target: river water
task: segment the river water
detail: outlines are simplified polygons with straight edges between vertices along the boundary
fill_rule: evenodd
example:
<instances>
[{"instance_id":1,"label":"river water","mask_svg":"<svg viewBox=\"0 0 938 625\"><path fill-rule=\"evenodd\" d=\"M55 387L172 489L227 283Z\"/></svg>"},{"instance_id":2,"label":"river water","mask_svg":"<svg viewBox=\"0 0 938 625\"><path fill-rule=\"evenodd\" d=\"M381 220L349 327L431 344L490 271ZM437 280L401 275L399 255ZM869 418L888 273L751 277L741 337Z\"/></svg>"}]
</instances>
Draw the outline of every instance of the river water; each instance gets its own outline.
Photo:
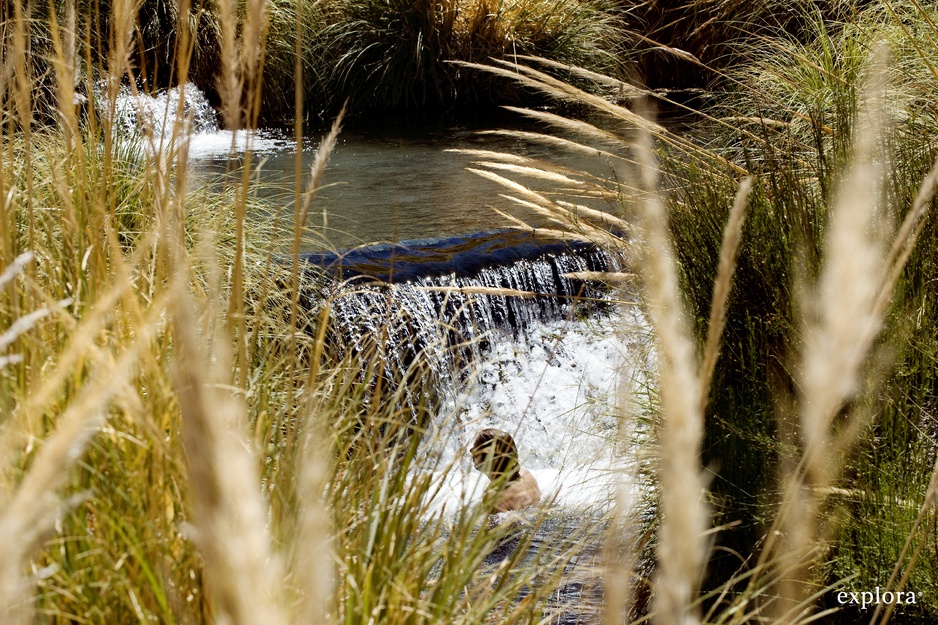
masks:
<instances>
[{"instance_id":1,"label":"river water","mask_svg":"<svg viewBox=\"0 0 938 625\"><path fill-rule=\"evenodd\" d=\"M467 170L474 160L473 156L447 150L487 150L510 153L534 159L548 159L553 163L607 178L612 169L601 160L570 154L510 137L479 134L491 128L479 126L394 126L366 127L351 125L342 132L327 165L322 187L312 204L305 242L305 250L340 249L376 242L391 242L456 235L507 227L513 224L492 208L507 210L535 226L544 226L547 222L533 214L517 210L516 206L499 196L506 189ZM289 210L293 203L297 154L294 142L274 133L262 132L256 141L254 162L257 197L272 207ZM216 179L231 167L226 141L217 141L217 135L195 140L191 149L195 160L193 174L205 180ZM323 132L310 131L302 151L303 188L308 184L310 167ZM601 209L610 207L600 200L571 196L565 198ZM547 185L531 178L518 180L536 189L544 189ZM531 126L519 126L516 120L515 127L531 131Z\"/></svg>"},{"instance_id":2,"label":"river water","mask_svg":"<svg viewBox=\"0 0 938 625\"><path fill-rule=\"evenodd\" d=\"M451 377L460 381L444 398L424 455L435 459L426 469L438 471L441 488L438 503L450 509L479 499L486 482L472 467L467 451L479 429L492 426L510 432L518 443L521 463L535 475L547 500L564 515L595 519L610 509L616 485L623 483L620 469L634 460L634 454L617 442L622 396L629 390L649 388L643 375L654 366L647 325L637 305L612 303L585 317L574 315L573 308L532 319L508 332L498 328L485 329L486 349L478 351L470 368ZM486 126L360 127L351 126L343 132L326 168L324 185L313 202L304 251L341 250L375 243L433 239L491 231L512 225L491 208L500 207L538 227L546 223L500 197L504 188L467 170L475 157L451 150L487 150L517 154L609 178L612 170L607 163L510 137L485 134ZM273 130L238 136L203 125L189 140L190 177L197 185L220 186L239 178L247 144L253 148L253 193L264 207L260 218L292 210L297 154L293 141ZM305 184L322 133L310 132L301 149ZM609 210L602 201L571 195L568 200ZM610 299L635 299L629 294L610 293ZM346 337L357 337L356 330L345 327ZM516 273L536 264L513 266ZM446 284L447 276L436 276L437 284ZM546 184L529 181L536 188L544 190Z\"/></svg>"}]
</instances>

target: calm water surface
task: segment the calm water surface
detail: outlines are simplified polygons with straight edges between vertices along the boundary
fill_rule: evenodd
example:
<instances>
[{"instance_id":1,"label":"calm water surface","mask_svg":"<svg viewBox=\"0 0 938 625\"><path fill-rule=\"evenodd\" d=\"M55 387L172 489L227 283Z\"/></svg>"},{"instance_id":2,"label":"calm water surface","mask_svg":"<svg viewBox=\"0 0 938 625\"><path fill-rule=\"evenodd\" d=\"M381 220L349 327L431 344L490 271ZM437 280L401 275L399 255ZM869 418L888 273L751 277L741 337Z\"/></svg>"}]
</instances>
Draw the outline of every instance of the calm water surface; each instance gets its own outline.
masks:
<instances>
[{"instance_id":1,"label":"calm water surface","mask_svg":"<svg viewBox=\"0 0 938 625\"><path fill-rule=\"evenodd\" d=\"M475 160L472 156L444 151L451 148L502 151L544 160L605 177L611 176L611 167L601 159L585 157L511 138L479 134L480 127L412 127L354 128L343 131L328 164L322 188L312 205L305 251L346 248L375 242L389 242L464 234L509 226L510 222L491 209L497 206L535 226L546 226L546 221L498 196L506 189L465 169ZM286 217L292 213L296 160L292 141L259 141L255 159L257 194L272 214L281 209ZM200 151L196 140L195 177L210 185L219 182L229 164L224 142L220 142L220 149ZM304 186L309 178L309 171L321 134L310 135L303 150ZM566 198L607 210L604 200ZM514 179L544 190L545 183L513 175Z\"/></svg>"}]
</instances>

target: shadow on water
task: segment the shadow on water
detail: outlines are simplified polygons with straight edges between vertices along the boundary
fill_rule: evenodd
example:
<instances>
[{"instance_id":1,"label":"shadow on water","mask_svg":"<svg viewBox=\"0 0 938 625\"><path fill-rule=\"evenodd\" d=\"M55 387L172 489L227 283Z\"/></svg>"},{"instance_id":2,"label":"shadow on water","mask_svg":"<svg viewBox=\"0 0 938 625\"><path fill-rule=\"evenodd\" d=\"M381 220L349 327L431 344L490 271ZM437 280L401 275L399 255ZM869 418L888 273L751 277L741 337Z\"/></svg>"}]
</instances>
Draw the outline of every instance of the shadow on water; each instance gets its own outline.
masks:
<instances>
[{"instance_id":1,"label":"shadow on water","mask_svg":"<svg viewBox=\"0 0 938 625\"><path fill-rule=\"evenodd\" d=\"M515 512L503 513L489 517L489 523L509 524L504 536L486 556L482 566L485 571L493 571L495 575L515 575L517 571L534 568L538 569L538 574L520 589L515 598L518 603L535 592L534 585L549 584L553 587L546 600L545 615L553 625L589 625L601 622L603 605L602 566L602 544L609 523L601 513L589 510L578 511L558 510L549 512L545 517L536 520L536 513ZM523 553L515 553L522 548Z\"/></svg>"},{"instance_id":2,"label":"shadow on water","mask_svg":"<svg viewBox=\"0 0 938 625\"><path fill-rule=\"evenodd\" d=\"M499 230L440 239L425 239L392 244L380 244L338 252L323 252L306 254L303 258L309 263L326 269L334 278L341 280L358 276L369 277L380 282L393 283L411 282L424 278L474 278L485 269L497 266L508 266L523 260L532 261L543 257L573 254L583 256L601 253L594 243L573 240L565 241L539 236L533 231Z\"/></svg>"}]
</instances>

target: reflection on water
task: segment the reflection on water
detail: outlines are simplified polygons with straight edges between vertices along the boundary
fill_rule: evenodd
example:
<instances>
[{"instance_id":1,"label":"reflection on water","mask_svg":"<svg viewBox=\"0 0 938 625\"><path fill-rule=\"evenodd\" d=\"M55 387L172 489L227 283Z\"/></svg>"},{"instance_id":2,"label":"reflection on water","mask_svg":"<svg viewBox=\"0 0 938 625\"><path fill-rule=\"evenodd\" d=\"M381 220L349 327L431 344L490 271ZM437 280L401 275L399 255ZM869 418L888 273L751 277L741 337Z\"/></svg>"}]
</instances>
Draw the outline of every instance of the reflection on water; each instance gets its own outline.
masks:
<instances>
[{"instance_id":1,"label":"reflection on water","mask_svg":"<svg viewBox=\"0 0 938 625\"><path fill-rule=\"evenodd\" d=\"M344 131L329 161L323 187L312 206L305 251L340 249L371 242L389 242L472 233L510 226L510 222L496 213L491 206L506 209L536 226L545 226L544 220L519 210L499 196L503 188L466 170L473 160L471 156L444 151L452 148L504 151L541 159L608 177L612 169L601 160L570 155L515 139L477 133L478 128L435 128L394 128ZM270 205L271 214L283 209L285 216L292 213L296 160L295 151L282 145L254 156L258 182L257 197ZM194 139L193 176L206 185L220 181L229 163L224 142L216 152L199 148L198 139ZM318 142L318 135L308 140L302 154L305 186ZM606 208L601 200L577 201L598 208ZM544 188L543 184L533 184L533 188Z\"/></svg>"}]
</instances>

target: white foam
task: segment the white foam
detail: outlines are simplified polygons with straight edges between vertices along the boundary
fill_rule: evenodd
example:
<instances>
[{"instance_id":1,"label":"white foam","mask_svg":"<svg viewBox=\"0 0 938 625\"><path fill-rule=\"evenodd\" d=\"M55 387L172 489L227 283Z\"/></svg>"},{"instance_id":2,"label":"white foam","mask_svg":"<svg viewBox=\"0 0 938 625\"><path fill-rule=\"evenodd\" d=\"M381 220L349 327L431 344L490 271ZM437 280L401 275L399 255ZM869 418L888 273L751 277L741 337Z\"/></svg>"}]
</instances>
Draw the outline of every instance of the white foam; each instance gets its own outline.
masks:
<instances>
[{"instance_id":1,"label":"white foam","mask_svg":"<svg viewBox=\"0 0 938 625\"><path fill-rule=\"evenodd\" d=\"M440 500L449 507L479 500L488 481L472 468L468 451L477 432L489 426L510 432L518 445L521 465L531 471L540 485L544 500L567 508L605 508L611 505L616 484L621 484L633 455L617 446L618 416L622 368L644 370L644 365L635 367L636 360L648 357L643 345L648 328L637 309L628 310L587 320L534 324L522 338L498 341L476 369L473 382L448 410L453 417L439 428L435 452L453 467L436 475L443 481Z\"/></svg>"},{"instance_id":2,"label":"white foam","mask_svg":"<svg viewBox=\"0 0 938 625\"><path fill-rule=\"evenodd\" d=\"M279 132L267 130L241 131L218 130L209 132L202 132L194 134L189 137L188 153L189 158L196 159L228 156L232 154L242 154L249 149L256 154L270 153L293 149L294 143Z\"/></svg>"},{"instance_id":3,"label":"white foam","mask_svg":"<svg viewBox=\"0 0 938 625\"><path fill-rule=\"evenodd\" d=\"M283 133L275 130L250 130L232 131L219 129L216 114L205 95L191 82L150 95L139 92L135 93L126 85L121 87L115 102L115 124L127 137L140 137L145 130L149 130L157 146L164 149L169 147L171 137L176 133L186 141L189 158L198 159L236 155L242 154L249 149L256 153L269 153L293 149L295 144ZM100 83L96 93L96 100L99 106L105 109L104 98L106 83ZM182 122L181 131L177 126L176 121ZM177 117L181 109L182 115Z\"/></svg>"}]
</instances>

